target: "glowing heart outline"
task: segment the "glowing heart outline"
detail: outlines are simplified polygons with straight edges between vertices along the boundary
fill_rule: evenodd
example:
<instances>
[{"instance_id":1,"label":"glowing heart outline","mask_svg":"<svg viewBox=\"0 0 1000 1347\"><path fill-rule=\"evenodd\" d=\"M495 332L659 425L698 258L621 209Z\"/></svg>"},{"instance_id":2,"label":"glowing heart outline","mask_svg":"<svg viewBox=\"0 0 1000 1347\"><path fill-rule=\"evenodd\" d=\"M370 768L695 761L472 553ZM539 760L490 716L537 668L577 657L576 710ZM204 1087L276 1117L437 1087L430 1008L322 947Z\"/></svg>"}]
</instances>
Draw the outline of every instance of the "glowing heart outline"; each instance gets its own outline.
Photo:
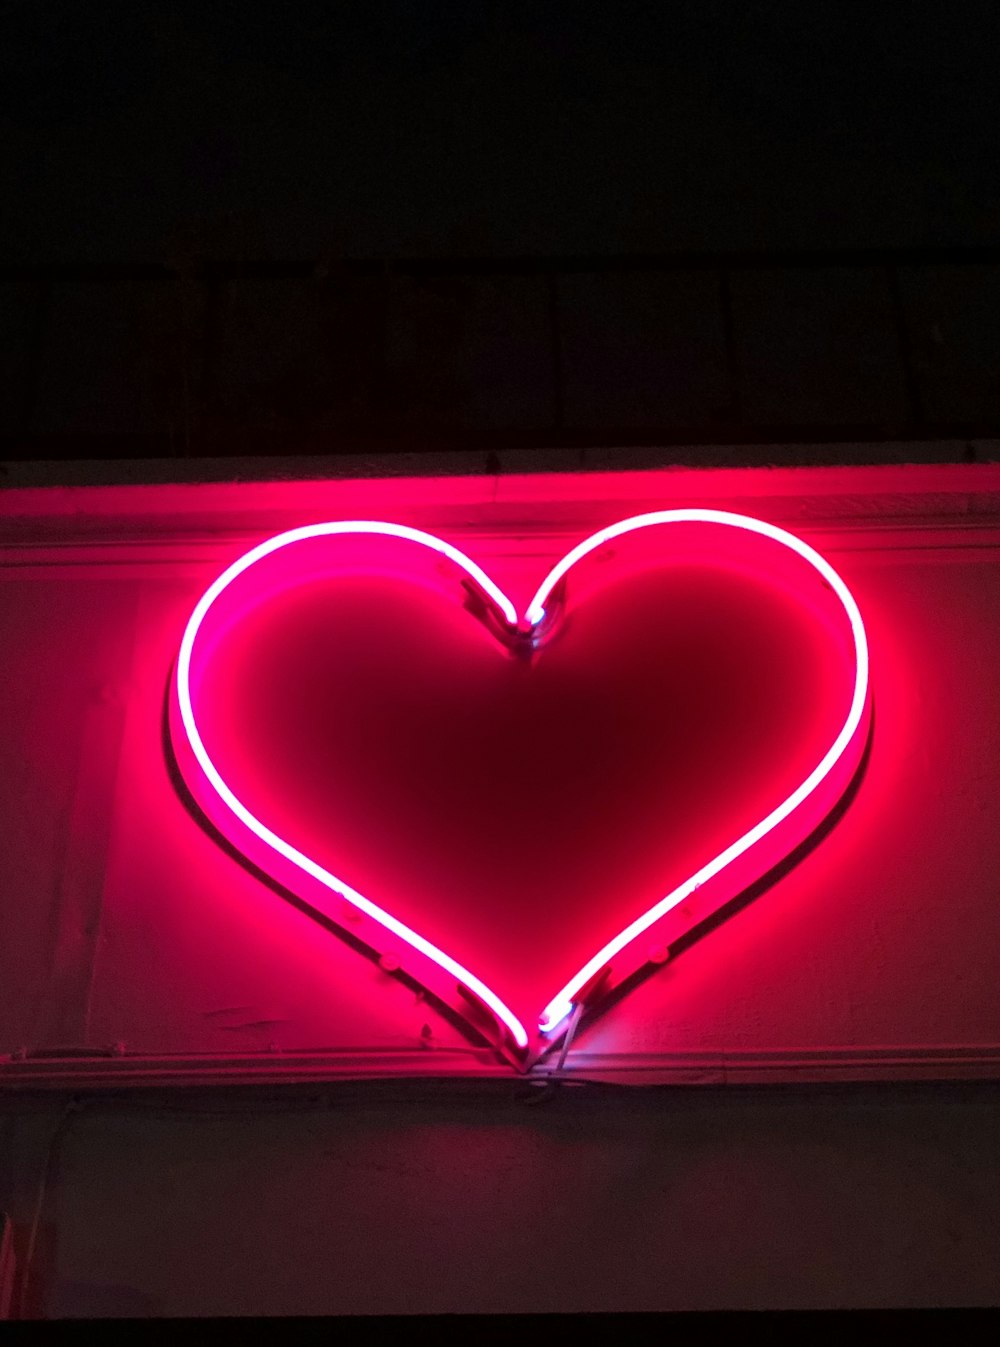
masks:
<instances>
[{"instance_id":1,"label":"glowing heart outline","mask_svg":"<svg viewBox=\"0 0 1000 1347\"><path fill-rule=\"evenodd\" d=\"M847 617L854 649L854 684L847 718L828 750L799 786L762 820L625 927L592 956L548 1003L538 1019L538 1034L551 1044L578 1002L583 1002L610 965L658 922L710 881L734 872L733 898L770 869L776 858L754 865L754 857L766 841L781 837L827 784L822 810L777 845L777 856L787 856L831 811L853 779L866 742L871 709L868 642L863 619L851 591L835 569L813 548L786 530L749 516L711 509L675 509L635 515L594 533L564 555L545 577L519 621L516 607L484 570L457 548L432 534L403 525L377 521L347 520L308 525L275 535L240 556L209 586L194 608L183 633L172 682L170 728L178 764L197 800L205 801L205 787L217 809L207 811L226 836L225 818L233 820L244 839L251 838L293 874L290 884L265 863L261 867L296 893L296 873L350 906L419 955L495 1018L507 1052L513 1043L516 1058L529 1050L529 1035L517 1017L496 993L450 955L274 833L235 796L206 750L195 715L189 681L196 638L213 603L242 573L279 549L314 538L350 535L387 536L426 547L453 562L485 596L512 637L530 642L546 619L546 604L555 587L581 559L605 543L641 528L682 523L704 523L739 529L778 542L813 567L837 597ZM241 852L249 856L252 848L230 837ZM190 778L192 763L200 774L197 783ZM417 979L431 987L425 970Z\"/></svg>"}]
</instances>

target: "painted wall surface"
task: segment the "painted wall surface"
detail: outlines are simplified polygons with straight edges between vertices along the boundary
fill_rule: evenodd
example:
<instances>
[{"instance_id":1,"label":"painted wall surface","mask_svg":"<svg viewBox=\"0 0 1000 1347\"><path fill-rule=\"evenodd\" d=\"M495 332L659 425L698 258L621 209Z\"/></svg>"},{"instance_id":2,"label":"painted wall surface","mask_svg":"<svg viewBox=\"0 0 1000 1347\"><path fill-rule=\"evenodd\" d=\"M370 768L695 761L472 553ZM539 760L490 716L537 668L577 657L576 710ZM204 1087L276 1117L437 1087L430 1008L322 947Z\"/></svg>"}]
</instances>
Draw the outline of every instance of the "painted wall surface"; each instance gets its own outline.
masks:
<instances>
[{"instance_id":1,"label":"painted wall surface","mask_svg":"<svg viewBox=\"0 0 1000 1347\"><path fill-rule=\"evenodd\" d=\"M895 1086L779 1091L602 1091L601 1087L567 1088L546 1103L530 1103L507 1086L440 1095L393 1086L388 1094L366 1084L316 1099L180 1097L98 1103L66 1120L57 1106L0 1110L4 1153L18 1165L17 1182L0 1187L0 1198L23 1231L40 1211L33 1286L25 1309L45 1316L406 1313L996 1305L1000 1292L1000 1105L994 1087ZM39 1177L58 1128L46 1186L39 1207Z\"/></svg>"},{"instance_id":2,"label":"painted wall surface","mask_svg":"<svg viewBox=\"0 0 1000 1347\"><path fill-rule=\"evenodd\" d=\"M798 866L580 1029L569 1060L570 1070L624 1080L778 1078L797 1075L992 1075L1000 1059L996 982L1000 929L995 877L1000 856L1000 707L995 686L1000 654L1000 478L993 467L656 473L8 492L3 507L0 607L4 646L1 780L4 872L0 1039L5 1080L76 1081L240 1072L252 1078L357 1074L503 1074L507 1068L425 997L285 901L232 861L192 819L168 771L163 742L165 687L186 616L208 582L247 545L292 524L337 517L383 517L435 530L464 548L521 601L566 547L593 529L639 510L693 504L739 509L794 529L831 558L855 592L870 630L876 726L864 780L839 824Z\"/></svg>"},{"instance_id":3,"label":"painted wall surface","mask_svg":"<svg viewBox=\"0 0 1000 1347\"><path fill-rule=\"evenodd\" d=\"M12 1220L16 1312L28 1316L450 1312L991 1304L1000 1296L1000 1108L994 1080L1000 1059L997 1004L1000 715L995 688L1000 649L1000 476L994 468L958 467L656 473L7 492L0 509L3 719L0 782L4 876L0 924L0 1207ZM830 556L858 595L871 634L877 725L865 776L845 815L804 861L579 1030L562 1087L519 1078L415 992L236 867L191 819L166 772L162 735L165 682L186 613L205 583L248 544L299 521L372 514L438 530L490 567L514 593L530 592L540 567L589 530L636 510L693 503L743 510L792 527ZM100 1092L106 1084L141 1087L113 1100ZM677 1090L679 1081L727 1088Z\"/></svg>"}]
</instances>

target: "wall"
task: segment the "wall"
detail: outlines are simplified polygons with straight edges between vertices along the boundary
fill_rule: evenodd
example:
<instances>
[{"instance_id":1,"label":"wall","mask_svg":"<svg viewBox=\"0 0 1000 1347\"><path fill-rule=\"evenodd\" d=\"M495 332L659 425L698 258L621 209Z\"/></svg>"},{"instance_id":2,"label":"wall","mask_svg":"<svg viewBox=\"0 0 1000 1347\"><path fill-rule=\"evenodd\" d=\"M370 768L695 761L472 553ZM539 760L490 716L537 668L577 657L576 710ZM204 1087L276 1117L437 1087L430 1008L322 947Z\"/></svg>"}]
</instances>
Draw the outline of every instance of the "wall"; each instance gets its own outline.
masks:
<instances>
[{"instance_id":1,"label":"wall","mask_svg":"<svg viewBox=\"0 0 1000 1347\"><path fill-rule=\"evenodd\" d=\"M996 469L971 466L649 472L8 491L3 508L6 884L3 909L1 1202L14 1222L26 1313L50 1315L951 1304L984 1303L997 1295L996 1075L1000 1066L995 980L1000 929L995 904L998 610ZM789 524L827 551L857 592L871 635L878 727L862 788L836 829L801 865L580 1030L561 1091L516 1079L458 1026L243 874L192 825L161 765L164 678L189 604L228 556L293 520L375 513L433 527L470 549L518 591L543 561L597 524L663 502L729 505Z\"/></svg>"},{"instance_id":2,"label":"wall","mask_svg":"<svg viewBox=\"0 0 1000 1347\"><path fill-rule=\"evenodd\" d=\"M931 1087L836 1091L609 1093L574 1088L540 1104L508 1092L371 1091L343 1095L134 1098L90 1106L63 1126L41 1206L35 1286L27 1305L48 1316L290 1314L878 1307L995 1305L1000 1288L1000 1171L996 1143L1000 1106L995 1090ZM18 1160L17 1184L0 1195L17 1220L29 1224L39 1199L38 1178L61 1110L21 1101L3 1108L5 1154Z\"/></svg>"},{"instance_id":3,"label":"wall","mask_svg":"<svg viewBox=\"0 0 1000 1347\"><path fill-rule=\"evenodd\" d=\"M210 579L250 541L307 519L382 516L431 527L470 551L522 603L553 560L596 526L668 502L726 505L797 527L837 564L857 596L870 631L876 728L861 788L832 834L758 899L677 951L679 956L580 1033L571 1059L592 1073L765 1073L992 1073L1000 1054L993 987L1000 932L995 906L997 708L996 468L944 467L645 473L24 491L7 493L2 597L5 629L7 883L2 1030L10 1078L106 1076L207 1055L206 1071L246 1056L252 1075L270 1072L493 1072L503 1067L406 983L369 962L235 864L194 821L172 778L162 739L165 689L185 616Z\"/></svg>"}]
</instances>

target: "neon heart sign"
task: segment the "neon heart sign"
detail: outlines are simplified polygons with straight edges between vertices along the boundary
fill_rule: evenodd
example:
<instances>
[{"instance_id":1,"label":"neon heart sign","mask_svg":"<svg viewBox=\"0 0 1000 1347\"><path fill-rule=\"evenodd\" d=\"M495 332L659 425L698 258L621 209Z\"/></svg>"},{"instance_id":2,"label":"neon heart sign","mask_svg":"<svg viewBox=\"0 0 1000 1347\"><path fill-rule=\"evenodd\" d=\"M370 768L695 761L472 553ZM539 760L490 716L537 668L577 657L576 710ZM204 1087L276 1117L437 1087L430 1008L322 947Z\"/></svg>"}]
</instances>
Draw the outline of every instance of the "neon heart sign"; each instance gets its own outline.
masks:
<instances>
[{"instance_id":1,"label":"neon heart sign","mask_svg":"<svg viewBox=\"0 0 1000 1347\"><path fill-rule=\"evenodd\" d=\"M448 1005L458 1009L518 1065L525 1066L558 1040L573 1009L591 1004L649 964L663 961L664 940L676 938L679 912L688 927L699 922L761 878L797 849L827 818L856 775L868 737L871 707L867 637L855 598L832 566L806 543L774 525L742 515L706 509L680 509L643 514L602 529L569 551L549 572L520 616L514 603L478 565L456 547L428 533L402 525L371 521L336 521L294 529L271 538L242 555L215 580L195 606L182 637L171 695L171 739L179 768L198 805L231 845L261 870L317 912L355 934L394 968L400 967ZM573 613L573 585L588 558L598 560L635 539L644 539L664 563L694 548L704 566L714 553L761 568L770 587L790 587L847 653L836 692L836 724L790 790L787 782L750 827L742 827L654 902L634 909L610 938L602 938L526 1027L522 1016L434 931L425 931L342 878L273 821L257 803L236 793L229 765L211 745L211 705L206 692L214 653L264 595L293 593L319 576L337 581L347 545L404 547L416 566L430 558L462 585L466 603L486 625L498 647L521 659L545 659L545 647ZM350 632L342 644L349 655Z\"/></svg>"}]
</instances>

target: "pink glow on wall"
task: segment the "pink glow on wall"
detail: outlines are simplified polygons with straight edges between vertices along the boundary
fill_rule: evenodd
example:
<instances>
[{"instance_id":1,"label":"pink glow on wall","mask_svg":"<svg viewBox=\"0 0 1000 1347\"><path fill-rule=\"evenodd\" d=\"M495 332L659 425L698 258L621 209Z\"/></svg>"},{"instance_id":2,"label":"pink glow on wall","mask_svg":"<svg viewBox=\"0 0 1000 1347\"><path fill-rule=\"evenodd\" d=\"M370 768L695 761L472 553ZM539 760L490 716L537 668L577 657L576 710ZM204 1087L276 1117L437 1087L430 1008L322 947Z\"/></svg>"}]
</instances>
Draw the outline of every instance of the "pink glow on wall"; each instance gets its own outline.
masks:
<instances>
[{"instance_id":1,"label":"pink glow on wall","mask_svg":"<svg viewBox=\"0 0 1000 1347\"><path fill-rule=\"evenodd\" d=\"M793 852L831 812L856 774L867 740L870 706L867 634L856 602L840 575L804 541L765 522L725 511L688 509L641 514L599 531L566 554L547 574L519 619L517 607L475 562L439 537L401 525L359 520L316 524L279 534L242 555L206 590L187 622L177 661L170 722L177 762L199 806L240 853L328 919L348 929L360 917L359 936L472 1020L520 1062L547 1048L574 1005L620 985L652 960L675 932L668 920L694 903L683 924L699 923ZM334 686L364 700L363 677L341 682L343 666L367 660L376 674L383 650L392 651L399 684L454 680L451 701L464 716L463 688L474 688L483 721L509 714L518 736L505 749L489 740L472 768L479 777L492 772L508 794L528 773L544 776L540 811L481 858L483 866L509 868L507 912L478 913L466 887L422 925L420 903L402 892L405 869L393 876L392 902L374 902L370 885L346 881L327 854L331 820L319 813L301 828L281 779L299 701L350 718L350 706L330 706L325 693ZM638 645L635 667L612 668L617 707L627 700L634 671L638 696L671 733L700 658L710 664L728 633L711 630L714 602L737 634L731 674L714 692L741 704L742 721L712 715L707 691L696 705L701 722L658 767L665 778L686 763L666 818L681 817L686 781L719 782L716 808L703 787L702 821L672 844L682 871L650 902L631 890L629 863L589 903L578 899L587 877L575 871L544 911L529 876L546 871L539 848L564 803L583 787L568 779L556 800L560 762L574 742L573 725L550 731L561 706L618 646ZM431 795L461 801L466 783L415 723L418 754ZM755 679L764 691L760 742L741 741ZM367 840L388 850L402 829L390 811ZM242 700L246 671L263 666L265 689ZM365 726L400 722L386 694L384 715L367 706ZM321 795L323 760L307 743L303 751ZM456 831L474 834L483 809L471 806ZM333 615L329 649L314 616L325 607ZM727 781L729 743L711 737L732 732L735 787ZM250 740L282 721L261 755ZM273 617L298 605L300 630ZM600 690L586 687L578 705L598 708ZM318 690L309 690L311 649L317 649ZM444 654L439 669L426 649L439 637ZM797 719L787 727L784 706L795 692ZM574 837L555 849L560 857L581 847ZM658 683L643 676L644 661L664 674ZM553 690L537 691L551 663ZM576 739L583 744L589 730L583 713ZM413 767L410 787L420 790L421 768ZM744 669L750 691L732 686ZM534 999L548 978L547 1004ZM353 857L351 879L367 863ZM383 607L392 630L378 628Z\"/></svg>"}]
</instances>

